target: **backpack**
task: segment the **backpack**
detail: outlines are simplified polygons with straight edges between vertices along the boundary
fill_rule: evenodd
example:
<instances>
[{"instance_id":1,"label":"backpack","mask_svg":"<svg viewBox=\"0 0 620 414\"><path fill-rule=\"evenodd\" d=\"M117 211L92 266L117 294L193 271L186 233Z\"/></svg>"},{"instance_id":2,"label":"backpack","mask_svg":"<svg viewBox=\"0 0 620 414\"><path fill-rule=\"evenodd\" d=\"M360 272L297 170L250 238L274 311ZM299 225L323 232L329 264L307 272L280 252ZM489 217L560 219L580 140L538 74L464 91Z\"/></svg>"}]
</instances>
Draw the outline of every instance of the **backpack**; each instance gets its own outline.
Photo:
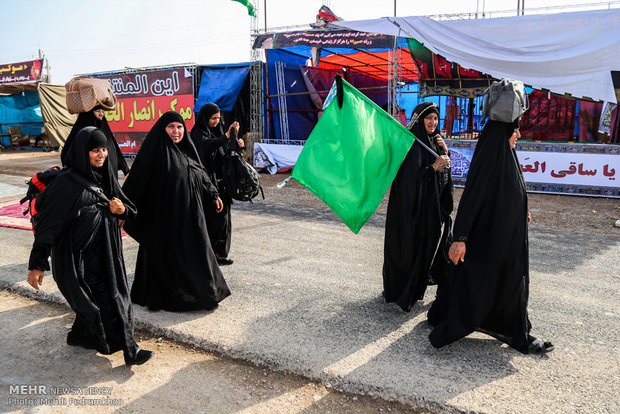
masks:
<instances>
[{"instance_id":1,"label":"backpack","mask_svg":"<svg viewBox=\"0 0 620 414\"><path fill-rule=\"evenodd\" d=\"M223 165L221 185L223 190L232 198L239 201L250 201L258 195L259 190L264 200L264 193L260 183L259 174L251 165L247 163L239 153L235 151L230 151L230 153L225 155Z\"/></svg>"},{"instance_id":2,"label":"backpack","mask_svg":"<svg viewBox=\"0 0 620 414\"><path fill-rule=\"evenodd\" d=\"M524 86L522 82L515 80L505 78L500 81L493 82L491 86L485 90L483 101L483 110L482 119L484 120L488 116L490 120L512 123L520 117L529 107L529 102L524 90Z\"/></svg>"},{"instance_id":3,"label":"backpack","mask_svg":"<svg viewBox=\"0 0 620 414\"><path fill-rule=\"evenodd\" d=\"M46 170L40 171L34 174L32 178L25 183L28 185L26 196L20 200L20 204L24 204L28 200L28 207L24 210L23 215L26 216L29 212L30 216L30 220L33 227L33 233L35 233L39 223L38 212L36 209L36 202L38 197L50 184L56 177L66 170L62 169L58 166L53 166ZM71 177L81 184L87 189L97 195L102 201L109 202L109 200L100 188L91 184L85 179L78 175L71 175Z\"/></svg>"},{"instance_id":4,"label":"backpack","mask_svg":"<svg viewBox=\"0 0 620 414\"><path fill-rule=\"evenodd\" d=\"M37 213L35 206L37 198L41 193L52 181L56 177L62 172L61 168L58 166L54 166L46 170L37 172L26 183L28 187L25 197L20 200L20 205L25 203L27 201L29 202L28 206L23 213L24 216L30 213L31 221L33 224L33 232L34 230L34 224Z\"/></svg>"}]
</instances>

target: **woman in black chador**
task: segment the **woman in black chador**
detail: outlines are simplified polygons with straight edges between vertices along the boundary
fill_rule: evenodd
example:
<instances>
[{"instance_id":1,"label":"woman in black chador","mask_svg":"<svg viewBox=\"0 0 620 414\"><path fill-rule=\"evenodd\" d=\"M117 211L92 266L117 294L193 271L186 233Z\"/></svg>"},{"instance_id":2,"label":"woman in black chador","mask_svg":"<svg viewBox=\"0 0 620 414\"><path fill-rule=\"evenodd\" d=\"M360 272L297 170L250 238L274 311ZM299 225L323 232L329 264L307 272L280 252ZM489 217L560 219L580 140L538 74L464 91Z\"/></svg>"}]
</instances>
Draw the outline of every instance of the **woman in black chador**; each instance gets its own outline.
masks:
<instances>
[{"instance_id":1,"label":"woman in black chador","mask_svg":"<svg viewBox=\"0 0 620 414\"><path fill-rule=\"evenodd\" d=\"M142 364L152 357L152 352L139 349L133 337L133 319L122 249L119 220L131 220L136 214L135 207L122 192L110 169L107 159L107 140L102 131L93 127L86 127L78 133L66 155L71 168L58 175L38 198L35 205L37 210L35 239L29 261L28 281L37 290L41 284L45 270L49 270L47 259L51 251L53 276L62 294L76 314L75 322L67 337L67 344L96 350L104 354L110 354L123 349L126 365Z\"/></svg>"},{"instance_id":2,"label":"woman in black chador","mask_svg":"<svg viewBox=\"0 0 620 414\"><path fill-rule=\"evenodd\" d=\"M391 186L385 228L383 278L384 286L384 295L386 302L396 302L403 310L408 312L416 301L422 299L429 283L436 283L441 286L448 266L447 247L451 231L451 214L453 207L453 191L448 150L437 130L439 110L433 102L424 102L414 109L409 127L418 140L433 149L440 157L436 157L418 143L413 144L399 170Z\"/></svg>"},{"instance_id":3,"label":"woman in black chador","mask_svg":"<svg viewBox=\"0 0 620 414\"><path fill-rule=\"evenodd\" d=\"M239 129L239 123L235 121L229 127L228 131L224 133L220 109L215 103L206 103L200 110L197 117L196 123L191 132L191 136L196 146L198 153L210 179L216 186L221 181L224 158L231 150L239 152L244 146L243 139L233 139L237 136ZM231 211L232 198L223 191L219 191L223 204L223 210L218 214L211 205L205 205L205 215L207 219L207 225L212 246L220 265L231 265L234 261L228 257L231 243Z\"/></svg>"},{"instance_id":4,"label":"woman in black chador","mask_svg":"<svg viewBox=\"0 0 620 414\"><path fill-rule=\"evenodd\" d=\"M208 204L215 203L217 212L221 210L222 204L216 189L211 183L200 161L194 145L186 130L184 121L179 113L170 111L164 114L148 133L137 155L123 188L128 197L135 203L138 209L137 220L124 226L128 233L140 243L134 281L131 292L133 302L147 307L151 310L183 311L205 309L215 309L220 301L227 297L230 293L216 260L208 235L203 203Z\"/></svg>"},{"instance_id":5,"label":"woman in black chador","mask_svg":"<svg viewBox=\"0 0 620 414\"><path fill-rule=\"evenodd\" d=\"M515 149L515 143L519 136L518 123L507 123L489 120L480 135L468 173L466 185L460 201L454 228L454 242L449 250L450 259L456 266L450 276L447 297L442 298L449 304L445 318L434 321L435 327L429 337L433 346L442 347L468 335L476 330L494 336L522 353L540 353L552 351L553 344L531 337L527 310L529 283L528 228L529 215L524 181Z\"/></svg>"},{"instance_id":6,"label":"woman in black chador","mask_svg":"<svg viewBox=\"0 0 620 414\"><path fill-rule=\"evenodd\" d=\"M61 153L61 162L63 166L71 167L67 160L67 156L75 138L79 132L86 127L97 127L104 133L107 139L108 159L108 163L115 177L120 169L125 176L129 172L129 168L127 164L104 115L104 109L100 106L95 106L91 111L79 113L78 117L69 135L66 140Z\"/></svg>"}]
</instances>

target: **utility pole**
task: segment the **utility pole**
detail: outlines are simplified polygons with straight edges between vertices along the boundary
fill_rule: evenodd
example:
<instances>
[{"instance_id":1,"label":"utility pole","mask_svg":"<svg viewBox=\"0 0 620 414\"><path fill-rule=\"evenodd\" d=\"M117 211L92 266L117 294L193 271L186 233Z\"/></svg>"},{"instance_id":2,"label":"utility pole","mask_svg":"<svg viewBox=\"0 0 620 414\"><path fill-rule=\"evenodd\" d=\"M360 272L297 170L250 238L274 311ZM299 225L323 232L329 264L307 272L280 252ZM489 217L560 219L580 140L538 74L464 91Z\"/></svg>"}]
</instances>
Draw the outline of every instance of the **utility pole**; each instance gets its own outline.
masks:
<instances>
[{"instance_id":1,"label":"utility pole","mask_svg":"<svg viewBox=\"0 0 620 414\"><path fill-rule=\"evenodd\" d=\"M45 63L46 75L45 80L47 83L51 83L51 80L49 63L48 59L47 59L41 49L39 47L38 52L39 59L45 59ZM42 75L41 78L42 81L44 79Z\"/></svg>"},{"instance_id":2,"label":"utility pole","mask_svg":"<svg viewBox=\"0 0 620 414\"><path fill-rule=\"evenodd\" d=\"M398 16L397 15L397 0L394 0L394 17Z\"/></svg>"}]
</instances>

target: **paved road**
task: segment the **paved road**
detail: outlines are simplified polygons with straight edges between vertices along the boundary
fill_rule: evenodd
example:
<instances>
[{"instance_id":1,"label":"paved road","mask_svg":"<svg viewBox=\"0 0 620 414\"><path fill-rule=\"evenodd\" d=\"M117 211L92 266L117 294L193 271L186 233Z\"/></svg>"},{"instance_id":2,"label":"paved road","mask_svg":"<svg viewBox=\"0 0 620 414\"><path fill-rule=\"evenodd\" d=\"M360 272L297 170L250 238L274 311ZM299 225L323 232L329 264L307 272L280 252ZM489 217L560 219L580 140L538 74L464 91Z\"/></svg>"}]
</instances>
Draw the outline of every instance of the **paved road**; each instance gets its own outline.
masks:
<instances>
[{"instance_id":1,"label":"paved road","mask_svg":"<svg viewBox=\"0 0 620 414\"><path fill-rule=\"evenodd\" d=\"M435 409L522 413L541 412L620 412L620 352L617 345L620 322L620 238L572 233L533 231L531 235L531 281L530 313L534 334L553 341L557 349L547 357L522 355L479 333L440 350L432 349L427 338L430 328L424 318L435 291L430 288L424 301L407 314L381 300L381 271L384 215L376 215L356 237L330 212L317 208L285 205L267 201L233 205L233 265L222 269L233 294L214 312L153 313L136 306L137 324L156 334L249 361L312 378L341 390L374 395ZM63 302L51 277L46 277L42 292L36 293L25 283L27 260L32 237L28 231L0 228L0 285L46 300ZM125 242L125 255L129 272L133 272L138 246L129 237ZM10 186L20 186L14 179L0 175L0 181Z\"/></svg>"}]
</instances>

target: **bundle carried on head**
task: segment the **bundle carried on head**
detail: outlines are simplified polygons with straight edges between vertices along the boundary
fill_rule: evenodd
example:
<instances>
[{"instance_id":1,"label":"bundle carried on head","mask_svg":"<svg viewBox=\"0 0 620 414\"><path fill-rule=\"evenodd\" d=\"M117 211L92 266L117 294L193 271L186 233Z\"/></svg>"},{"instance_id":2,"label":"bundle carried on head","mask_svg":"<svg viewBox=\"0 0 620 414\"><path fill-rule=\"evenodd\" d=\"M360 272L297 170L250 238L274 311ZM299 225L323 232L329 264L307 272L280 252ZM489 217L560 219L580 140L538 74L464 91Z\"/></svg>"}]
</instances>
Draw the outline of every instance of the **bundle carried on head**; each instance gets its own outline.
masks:
<instances>
[{"instance_id":1,"label":"bundle carried on head","mask_svg":"<svg viewBox=\"0 0 620 414\"><path fill-rule=\"evenodd\" d=\"M529 102L525 94L523 82L506 78L499 81L495 81L484 93L483 110L482 118L484 119L488 116L490 120L512 123L522 116L525 111L529 108Z\"/></svg>"},{"instance_id":2,"label":"bundle carried on head","mask_svg":"<svg viewBox=\"0 0 620 414\"><path fill-rule=\"evenodd\" d=\"M112 110L116 108L117 99L108 80L93 78L84 77L80 78L74 78L65 85L66 93L66 101L68 110L71 114L75 114L83 112L87 112L98 106L102 107L105 110Z\"/></svg>"}]
</instances>

